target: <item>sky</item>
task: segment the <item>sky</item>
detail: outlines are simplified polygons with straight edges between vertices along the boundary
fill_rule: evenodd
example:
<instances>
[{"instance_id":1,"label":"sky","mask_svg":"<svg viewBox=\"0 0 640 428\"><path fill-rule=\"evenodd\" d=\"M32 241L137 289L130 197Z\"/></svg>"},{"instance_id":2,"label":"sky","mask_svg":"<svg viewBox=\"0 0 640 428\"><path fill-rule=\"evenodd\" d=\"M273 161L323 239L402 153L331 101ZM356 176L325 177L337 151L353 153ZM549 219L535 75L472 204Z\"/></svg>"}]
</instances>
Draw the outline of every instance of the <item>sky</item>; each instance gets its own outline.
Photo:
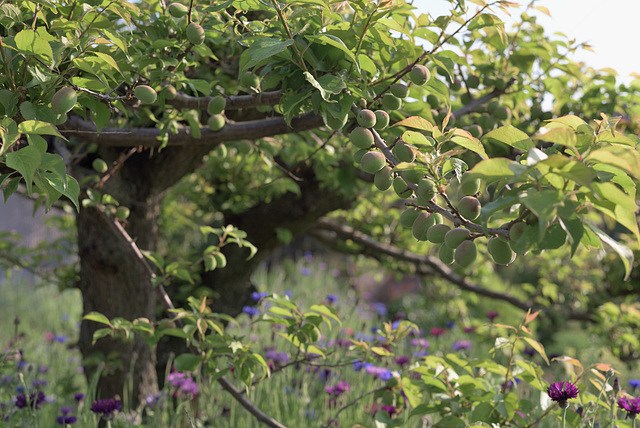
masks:
<instances>
[{"instance_id":1,"label":"sky","mask_svg":"<svg viewBox=\"0 0 640 428\"><path fill-rule=\"evenodd\" d=\"M587 65L597 69L612 68L618 72L618 80L627 83L634 79L629 75L634 72L640 73L640 0L541 0L536 2L536 6L544 6L549 10L551 17L541 13L535 13L538 17L538 22L546 29L547 33L561 32L570 38L575 38L577 42L588 42L596 53L580 50L573 58L577 61L584 61ZM449 3L444 1L422 0L414 0L413 5L419 8L418 13L431 12L433 17L447 12ZM467 0L467 5L470 11L476 10L477 6ZM507 29L512 28L505 15L499 15L507 24ZM519 4L527 4L529 0L520 0ZM516 19L520 13L511 13Z\"/></svg>"}]
</instances>

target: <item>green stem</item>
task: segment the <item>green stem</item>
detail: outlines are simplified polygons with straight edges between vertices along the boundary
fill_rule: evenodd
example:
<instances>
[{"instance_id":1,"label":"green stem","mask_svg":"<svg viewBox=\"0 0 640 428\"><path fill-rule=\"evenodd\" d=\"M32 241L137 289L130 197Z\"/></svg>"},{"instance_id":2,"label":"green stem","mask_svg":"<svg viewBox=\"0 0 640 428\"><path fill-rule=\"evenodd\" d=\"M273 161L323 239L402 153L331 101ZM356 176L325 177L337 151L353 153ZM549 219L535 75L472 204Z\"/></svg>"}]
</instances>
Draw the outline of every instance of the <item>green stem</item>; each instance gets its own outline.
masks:
<instances>
[{"instance_id":1,"label":"green stem","mask_svg":"<svg viewBox=\"0 0 640 428\"><path fill-rule=\"evenodd\" d=\"M284 16L283 12L278 3L278 0L272 0L272 2L280 20L284 27L288 37L290 39L295 42L292 45L297 55L300 62L300 66L304 69L304 71L308 72L308 70L302 54L299 50L296 44L292 33Z\"/></svg>"},{"instance_id":2,"label":"green stem","mask_svg":"<svg viewBox=\"0 0 640 428\"><path fill-rule=\"evenodd\" d=\"M566 420L566 412L567 408L566 406L563 410L562 424L562 428L565 428L566 424L565 426Z\"/></svg>"}]
</instances>

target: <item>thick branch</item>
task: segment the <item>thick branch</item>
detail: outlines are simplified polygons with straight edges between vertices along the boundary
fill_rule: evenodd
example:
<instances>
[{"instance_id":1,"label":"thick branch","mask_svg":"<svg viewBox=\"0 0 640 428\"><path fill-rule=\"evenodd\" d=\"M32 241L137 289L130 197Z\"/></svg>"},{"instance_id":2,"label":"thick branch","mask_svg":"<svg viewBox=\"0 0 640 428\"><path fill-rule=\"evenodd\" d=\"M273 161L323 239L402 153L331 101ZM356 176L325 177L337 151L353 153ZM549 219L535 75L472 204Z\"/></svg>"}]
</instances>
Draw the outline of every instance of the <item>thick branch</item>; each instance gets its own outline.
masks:
<instances>
[{"instance_id":1,"label":"thick branch","mask_svg":"<svg viewBox=\"0 0 640 428\"><path fill-rule=\"evenodd\" d=\"M225 110L236 110L246 108L254 108L260 106L272 106L278 104L282 96L282 91L272 91L255 94L230 96L226 98L226 103ZM213 97L209 96L201 97L195 97L179 93L174 100L166 100L165 103L171 105L176 108L201 109L206 109L209 102Z\"/></svg>"},{"instance_id":2,"label":"thick branch","mask_svg":"<svg viewBox=\"0 0 640 428\"><path fill-rule=\"evenodd\" d=\"M189 128L180 129L177 134L169 134L168 146L191 145L207 145L213 148L220 143L243 140L253 140L275 135L299 132L316 128L324 125L321 116L313 114L307 114L301 117L293 119L289 127L283 117L266 118L261 120L233 123L227 124L222 130L215 132L206 127L201 128L202 136L198 139L191 135ZM95 125L74 115L63 125L59 127L64 136L76 136L87 142L91 142L106 146L123 147L135 147L139 146L152 147L160 147L162 143L159 139L160 135L160 129L154 128L104 128L98 133Z\"/></svg>"},{"instance_id":3,"label":"thick branch","mask_svg":"<svg viewBox=\"0 0 640 428\"><path fill-rule=\"evenodd\" d=\"M522 300L507 294L490 290L475 284L466 278L460 276L438 259L429 255L419 255L406 250L402 250L392 245L380 243L370 236L348 226L324 218L319 220L317 224L319 229L329 231L335 234L341 239L348 239L369 249L374 255L386 255L415 265L418 273L431 275L435 273L462 290L469 291L490 298L504 301L522 310L539 309L549 314L554 314L553 309ZM575 320L588 321L593 321L590 314L586 312L569 312L566 318Z\"/></svg>"}]
</instances>

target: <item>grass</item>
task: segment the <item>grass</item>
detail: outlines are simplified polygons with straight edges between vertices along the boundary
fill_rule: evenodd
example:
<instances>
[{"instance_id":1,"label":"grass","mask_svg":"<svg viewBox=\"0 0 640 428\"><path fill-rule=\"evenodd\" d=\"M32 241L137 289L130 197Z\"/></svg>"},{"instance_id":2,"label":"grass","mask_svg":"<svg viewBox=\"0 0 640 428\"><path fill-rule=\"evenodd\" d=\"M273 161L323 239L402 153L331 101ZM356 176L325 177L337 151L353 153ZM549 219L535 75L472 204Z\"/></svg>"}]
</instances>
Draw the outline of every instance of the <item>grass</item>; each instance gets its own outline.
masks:
<instances>
[{"instance_id":1,"label":"grass","mask_svg":"<svg viewBox=\"0 0 640 428\"><path fill-rule=\"evenodd\" d=\"M462 322L450 324L443 336L428 336L431 327L443 327L447 320L429 313L412 320L424 330L422 342L411 336L399 344L393 357L372 359L380 371L355 370L346 340L370 340L378 334L371 329L383 327L390 315L380 313L380 306L362 300L333 266L308 255L296 261L287 260L271 269L260 269L253 278L260 292L281 294L290 292L293 300L302 309L321 302L336 308L342 321L341 327L334 323L331 330L325 330L320 343L333 352L327 360L315 360L312 365L292 365L280 371L278 357L296 358L296 348L281 336L282 329L267 323L255 323L255 319L243 314L237 317L239 325L227 327L228 333L239 337L243 343L252 343L253 350L266 356L273 369L271 377L259 382L246 392L251 400L268 414L288 426L321 426L335 417L341 407L359 398L365 397L339 414L339 426L374 426L376 411L387 405L395 405L394 421L400 426L412 427L435 422L430 416L409 418L410 409L404 408L387 393L374 398L373 391L384 387L385 381L380 378L383 369L397 372L416 362L422 351L437 355L455 354L464 359L471 356L487 358L500 328L483 327L471 332L464 331ZM0 313L0 344L3 350L22 350L21 356L14 352L6 353L0 363L0 414L10 415L9 426L54 427L62 406L70 406L78 420L77 426L97 427L97 417L88 408L96 385L88 385L80 370L80 354L74 346L81 314L81 300L78 290L59 291L52 285L35 286L25 279L18 277L0 284ZM171 426L257 427L262 426L211 379L196 374L194 378L199 390L193 400L169 386L162 394L160 405L136 409L124 409L112 423L114 427ZM39 381L48 400L36 411L16 410L13 401L20 390L36 391L33 381ZM580 331L558 333L559 338L573 348L571 352L587 359L594 355L598 342L580 340ZM568 377L567 367L556 363L547 374L546 382ZM514 390L519 398L528 397L538 403L537 392L516 386ZM488 372L482 379L500 388L501 377ZM454 345L460 340L470 341L471 349L453 349ZM87 403L74 401L73 393L87 393ZM20 316L18 331L25 335L16 342L14 318ZM556 418L546 418L537 427L555 426ZM494 359L506 365L508 355L498 351ZM255 305L264 313L267 303L263 301ZM474 321L475 326L485 324L487 319ZM541 409L534 409L531 416L541 414ZM398 356L406 357L406 361L395 361ZM517 324L518 320L497 320ZM17 371L18 361L26 365ZM425 340L430 341L430 347L424 348Z\"/></svg>"}]
</instances>

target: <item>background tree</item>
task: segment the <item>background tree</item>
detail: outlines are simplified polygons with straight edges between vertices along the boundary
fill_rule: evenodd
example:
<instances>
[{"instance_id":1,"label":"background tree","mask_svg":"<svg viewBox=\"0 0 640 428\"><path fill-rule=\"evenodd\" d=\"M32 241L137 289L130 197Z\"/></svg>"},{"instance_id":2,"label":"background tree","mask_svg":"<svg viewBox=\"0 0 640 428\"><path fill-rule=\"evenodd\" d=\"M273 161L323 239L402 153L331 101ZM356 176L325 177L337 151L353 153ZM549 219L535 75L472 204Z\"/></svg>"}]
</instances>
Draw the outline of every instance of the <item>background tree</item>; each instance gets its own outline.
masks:
<instances>
[{"instance_id":1,"label":"background tree","mask_svg":"<svg viewBox=\"0 0 640 428\"><path fill-rule=\"evenodd\" d=\"M2 4L2 67L0 98L3 176L5 199L23 182L28 195L38 194L48 210L63 194L77 206L79 284L87 317L82 326L80 345L85 358L100 353L111 362L100 384L104 397L119 393L132 366L135 398L157 391L154 348L168 320L156 320L157 292L169 307L162 286L172 282L176 298L210 296L213 311L237 314L251 291L250 274L278 244L309 232L344 251L365 253L391 266L443 278L465 290L506 301L522 309L541 305L551 314L561 302L542 298L535 287L523 296L503 292L483 283L488 268L475 258L509 264L513 258L560 248L573 254L580 248L613 248L621 257L626 277L631 273L633 258L615 225L638 241L635 196L640 160L636 149L634 87L616 87L614 78L570 61L571 52L586 46L547 37L526 10L511 32L492 11L509 8L510 2L454 2L449 16L414 15L412 6L401 2L270 2L237 1L177 4L98 1L81 4L63 2ZM459 242L440 243L442 238L426 235L435 222L458 228ZM579 320L591 320L594 306L583 300L562 315ZM111 328L126 330L129 341L105 337L95 311L105 315ZM140 248L157 268L157 277L140 258ZM367 110L386 110L376 115L375 126ZM593 127L579 117L600 120ZM390 127L381 125L388 115Z\"/></svg>"}]
</instances>

